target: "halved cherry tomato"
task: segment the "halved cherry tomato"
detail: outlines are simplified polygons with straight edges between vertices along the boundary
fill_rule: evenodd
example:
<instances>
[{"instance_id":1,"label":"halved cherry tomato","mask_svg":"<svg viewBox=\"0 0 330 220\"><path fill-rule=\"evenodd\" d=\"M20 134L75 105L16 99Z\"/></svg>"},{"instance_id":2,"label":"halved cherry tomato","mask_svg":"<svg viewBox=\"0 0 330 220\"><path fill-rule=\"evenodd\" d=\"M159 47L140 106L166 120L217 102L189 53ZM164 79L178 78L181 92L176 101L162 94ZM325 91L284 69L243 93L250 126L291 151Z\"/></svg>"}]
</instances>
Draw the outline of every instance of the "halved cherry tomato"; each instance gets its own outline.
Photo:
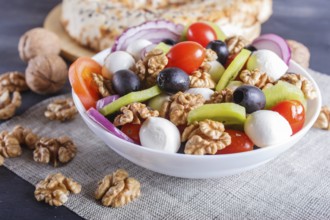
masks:
<instances>
[{"instance_id":1,"label":"halved cherry tomato","mask_svg":"<svg viewBox=\"0 0 330 220\"><path fill-rule=\"evenodd\" d=\"M195 42L191 41L185 41L177 44L173 46L167 54L168 59L168 63L167 67L175 67L179 68L183 70L188 74L190 74L194 71L198 69L204 60L205 58L205 48L204 48L199 44Z\"/></svg>"},{"instance_id":2,"label":"halved cherry tomato","mask_svg":"<svg viewBox=\"0 0 330 220\"><path fill-rule=\"evenodd\" d=\"M304 124L305 120L305 110L303 105L297 100L291 100L287 101L283 101L279 103L270 110L272 110L277 112L283 116L289 123L292 129L293 134L297 133L300 129L301 130Z\"/></svg>"},{"instance_id":3,"label":"halved cherry tomato","mask_svg":"<svg viewBox=\"0 0 330 220\"><path fill-rule=\"evenodd\" d=\"M142 125L140 124L133 124L129 123L131 124L126 124L122 126L121 131L124 133L138 144L140 144L140 141L139 132Z\"/></svg>"},{"instance_id":4,"label":"halved cherry tomato","mask_svg":"<svg viewBox=\"0 0 330 220\"><path fill-rule=\"evenodd\" d=\"M196 42L200 44L204 47L206 47L208 44L210 42L217 39L217 35L213 28L209 25L207 23L201 22L197 22L190 25L187 32L187 40Z\"/></svg>"},{"instance_id":5,"label":"halved cherry tomato","mask_svg":"<svg viewBox=\"0 0 330 220\"><path fill-rule=\"evenodd\" d=\"M231 137L231 144L227 146L227 147L223 149L218 151L217 154L227 154L244 152L253 150L254 144L244 132L235 130L226 130L226 131Z\"/></svg>"},{"instance_id":6,"label":"halved cherry tomato","mask_svg":"<svg viewBox=\"0 0 330 220\"><path fill-rule=\"evenodd\" d=\"M86 110L92 107L96 107L96 102L99 100L100 96L97 85L94 82L92 78L92 73L101 74L102 68L98 63L90 58L86 57L81 57L76 60L69 68L69 80L72 87L76 94L79 98Z\"/></svg>"}]
</instances>

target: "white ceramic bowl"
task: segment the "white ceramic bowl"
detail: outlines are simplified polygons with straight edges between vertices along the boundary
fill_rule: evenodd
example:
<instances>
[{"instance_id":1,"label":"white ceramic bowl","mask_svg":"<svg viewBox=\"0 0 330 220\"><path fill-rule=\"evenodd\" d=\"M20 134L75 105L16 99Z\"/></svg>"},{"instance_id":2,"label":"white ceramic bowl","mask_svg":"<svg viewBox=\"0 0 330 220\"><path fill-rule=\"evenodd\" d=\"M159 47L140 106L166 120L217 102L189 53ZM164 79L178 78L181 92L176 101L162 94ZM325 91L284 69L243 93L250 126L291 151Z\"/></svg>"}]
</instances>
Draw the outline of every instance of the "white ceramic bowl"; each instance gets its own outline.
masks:
<instances>
[{"instance_id":1,"label":"white ceramic bowl","mask_svg":"<svg viewBox=\"0 0 330 220\"><path fill-rule=\"evenodd\" d=\"M308 78L313 84L317 92L317 98L308 102L308 108L306 116L306 121L303 129L283 143L266 147L248 152L223 155L209 155L203 156L179 154L174 154L162 152L142 147L138 145L127 142L107 132L90 119L87 115L85 110L77 96L73 93L73 99L78 110L83 119L90 129L110 147L114 151L123 157L136 164L147 169L160 173L172 176L187 178L196 178L200 179L207 178L215 178L240 173L244 171L252 169L261 165L273 159L290 148L302 138L309 130L317 118L321 107L321 97L319 89L317 85L306 70L301 67L295 62L291 60L289 71L299 73ZM109 49L94 56L93 59L102 64L105 57L109 52Z\"/></svg>"}]
</instances>

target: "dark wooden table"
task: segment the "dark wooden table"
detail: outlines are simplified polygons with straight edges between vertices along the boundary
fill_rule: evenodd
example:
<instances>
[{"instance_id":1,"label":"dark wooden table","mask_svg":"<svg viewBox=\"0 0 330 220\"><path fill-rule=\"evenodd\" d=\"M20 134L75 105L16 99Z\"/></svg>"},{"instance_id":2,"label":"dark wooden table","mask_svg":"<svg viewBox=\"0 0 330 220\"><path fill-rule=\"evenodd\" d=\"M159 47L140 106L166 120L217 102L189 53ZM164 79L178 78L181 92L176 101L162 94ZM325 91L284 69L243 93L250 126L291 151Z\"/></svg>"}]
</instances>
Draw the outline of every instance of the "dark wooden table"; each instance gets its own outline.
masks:
<instances>
[{"instance_id":1,"label":"dark wooden table","mask_svg":"<svg viewBox=\"0 0 330 220\"><path fill-rule=\"evenodd\" d=\"M295 39L303 43L310 48L312 56L311 59L311 68L329 74L330 72L330 14L328 11L330 4L330 0L292 0L288 1L280 0L274 0L274 14L270 20L263 25L263 33L276 33L286 38ZM43 21L48 12L61 1L57 0L35 0L31 1L23 0L0 0L0 73L8 71L17 70L24 71L27 65L18 58L17 45L20 36L26 31L34 27L42 26ZM34 187L4 167L0 167L0 219L6 220L11 219L68 219L72 220L81 218L69 210L64 207L53 208L43 203L39 203L33 198ZM29 107L48 97L27 92L23 96L23 104L17 113L20 114ZM65 93L69 91L69 84L60 93Z\"/></svg>"}]
</instances>

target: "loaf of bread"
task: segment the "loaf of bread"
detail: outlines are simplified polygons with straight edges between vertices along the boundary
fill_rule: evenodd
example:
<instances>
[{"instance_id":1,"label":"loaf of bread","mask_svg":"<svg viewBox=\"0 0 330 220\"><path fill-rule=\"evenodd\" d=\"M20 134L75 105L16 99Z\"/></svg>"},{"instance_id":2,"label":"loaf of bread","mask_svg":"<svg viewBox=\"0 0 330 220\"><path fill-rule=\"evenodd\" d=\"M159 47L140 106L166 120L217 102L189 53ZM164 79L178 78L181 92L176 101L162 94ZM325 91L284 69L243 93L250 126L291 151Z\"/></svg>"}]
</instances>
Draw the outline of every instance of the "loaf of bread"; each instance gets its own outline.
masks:
<instances>
[{"instance_id":1,"label":"loaf of bread","mask_svg":"<svg viewBox=\"0 0 330 220\"><path fill-rule=\"evenodd\" d=\"M154 20L163 19L183 24L199 21L208 21L215 22L225 32L227 36L236 35L242 35L251 40L260 34L260 27L261 23L267 20L272 12L272 0L63 0L62 9L62 22L66 30L70 36L82 45L98 51L102 50L111 46L117 36L121 34L126 28L137 25L150 20Z\"/></svg>"}]
</instances>

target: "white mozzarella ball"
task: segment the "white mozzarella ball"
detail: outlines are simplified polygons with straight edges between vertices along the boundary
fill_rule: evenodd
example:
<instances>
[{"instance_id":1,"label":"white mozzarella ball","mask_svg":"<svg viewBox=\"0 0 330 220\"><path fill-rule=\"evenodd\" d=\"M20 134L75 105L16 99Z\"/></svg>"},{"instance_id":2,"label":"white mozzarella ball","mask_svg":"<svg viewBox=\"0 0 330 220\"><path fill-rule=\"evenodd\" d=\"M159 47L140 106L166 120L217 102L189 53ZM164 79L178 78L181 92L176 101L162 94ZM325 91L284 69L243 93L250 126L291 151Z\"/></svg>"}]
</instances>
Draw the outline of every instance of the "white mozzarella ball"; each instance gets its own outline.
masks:
<instances>
[{"instance_id":1,"label":"white mozzarella ball","mask_svg":"<svg viewBox=\"0 0 330 220\"><path fill-rule=\"evenodd\" d=\"M195 94L201 94L204 98L206 100L210 100L212 95L213 95L214 91L208 88L191 88L187 90L186 89L185 93L193 94L197 95Z\"/></svg>"},{"instance_id":2,"label":"white mozzarella ball","mask_svg":"<svg viewBox=\"0 0 330 220\"><path fill-rule=\"evenodd\" d=\"M135 59L135 60L139 60L141 56L141 51L148 46L152 44L153 43L149 41L144 39L139 39L135 41L132 41L127 47L126 51L132 55Z\"/></svg>"},{"instance_id":3,"label":"white mozzarella ball","mask_svg":"<svg viewBox=\"0 0 330 220\"><path fill-rule=\"evenodd\" d=\"M249 59L247 63L247 68L251 71L257 68L258 69L262 72L264 72L271 78L276 81L277 80L287 72L288 68L286 64L277 54L272 51L263 49L264 50L260 50L253 52Z\"/></svg>"},{"instance_id":4,"label":"white mozzarella ball","mask_svg":"<svg viewBox=\"0 0 330 220\"><path fill-rule=\"evenodd\" d=\"M274 111L266 110L259 110L249 115L244 125L244 130L247 135L252 141L256 145L259 147L265 147L276 144L280 143L288 139L292 134L292 130L290 125L286 119L278 113Z\"/></svg>"},{"instance_id":5,"label":"white mozzarella ball","mask_svg":"<svg viewBox=\"0 0 330 220\"><path fill-rule=\"evenodd\" d=\"M148 148L152 149L166 152L171 153L175 153L179 150L181 143L180 133L177 127L173 123L166 119L159 117L149 117L142 125L139 133L141 144L142 146Z\"/></svg>"},{"instance_id":6,"label":"white mozzarella ball","mask_svg":"<svg viewBox=\"0 0 330 220\"><path fill-rule=\"evenodd\" d=\"M103 75L108 78L111 78L111 74L114 74L116 71L126 69L130 69L135 65L135 61L133 57L128 53L124 51L117 51L108 55L105 59L104 63L104 67L106 70L107 71L103 71Z\"/></svg>"}]
</instances>

